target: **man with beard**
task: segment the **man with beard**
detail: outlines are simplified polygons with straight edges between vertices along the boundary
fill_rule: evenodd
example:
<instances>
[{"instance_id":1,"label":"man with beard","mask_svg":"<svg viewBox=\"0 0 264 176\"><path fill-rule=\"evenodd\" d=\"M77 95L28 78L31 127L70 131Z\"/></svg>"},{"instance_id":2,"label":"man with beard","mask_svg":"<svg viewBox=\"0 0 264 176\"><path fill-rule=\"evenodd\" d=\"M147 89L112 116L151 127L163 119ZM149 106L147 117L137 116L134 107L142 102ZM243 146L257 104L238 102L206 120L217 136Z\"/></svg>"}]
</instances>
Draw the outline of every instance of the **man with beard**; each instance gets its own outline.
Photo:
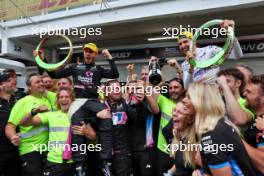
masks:
<instances>
[{"instance_id":1,"label":"man with beard","mask_svg":"<svg viewBox=\"0 0 264 176\"><path fill-rule=\"evenodd\" d=\"M26 96L26 93L25 93L23 88L17 88L17 77L16 72L15 70L11 68L8 68L3 71L4 74L8 74L11 80L12 87L16 90L15 91L13 94L16 101Z\"/></svg>"},{"instance_id":2,"label":"man with beard","mask_svg":"<svg viewBox=\"0 0 264 176\"><path fill-rule=\"evenodd\" d=\"M217 54L221 48L217 46L211 45L203 47L193 46L195 47L195 51L193 54L190 50L190 44L192 41L192 33L188 32L182 32L178 37L178 44L179 48L183 53L186 57L185 61L181 64L182 69L183 73L184 88L187 89L189 84L192 82L199 82L212 83L216 81L217 75L220 69L219 66L212 66L205 68L194 68L189 62L190 59L195 58L196 60L203 61L208 60ZM233 55L237 58L241 57L242 53L241 48L237 40L235 40L235 44L232 52L231 55ZM235 23L233 20L223 20L222 24L221 25L222 28L226 28L229 26L234 27Z\"/></svg>"},{"instance_id":3,"label":"man with beard","mask_svg":"<svg viewBox=\"0 0 264 176\"><path fill-rule=\"evenodd\" d=\"M13 145L12 144L7 138L5 135L5 127L7 123L11 110L15 103L15 99L13 95L15 93L15 89L13 85L12 84L11 78L9 74L0 74L0 112L1 116L0 121L0 156L1 154L0 163L0 175L7 176L19 176L19 175L21 171L21 165L17 147Z\"/></svg>"},{"instance_id":4,"label":"man with beard","mask_svg":"<svg viewBox=\"0 0 264 176\"><path fill-rule=\"evenodd\" d=\"M21 158L22 162L22 171L21 176L41 176L43 167L43 162L46 158L42 147L47 145L48 139L48 126L24 126L20 125L20 121L27 115L30 114L32 117L39 113L43 112L42 106L47 106L49 111L56 110L56 93L46 91L43 85L41 76L36 74L31 74L26 82L30 94L16 102L10 114L6 127L5 132L7 137L11 142L14 145L19 147L19 154ZM15 131L18 126L19 128L19 134Z\"/></svg>"},{"instance_id":5,"label":"man with beard","mask_svg":"<svg viewBox=\"0 0 264 176\"><path fill-rule=\"evenodd\" d=\"M245 133L245 138L246 142L244 142L247 151L252 161L255 168L263 174L264 174L264 162L263 164L264 156L264 146L263 129L258 129L256 128L256 124L254 122L248 129ZM247 85L244 92L244 95L247 101L248 105L249 108L255 112L257 118L255 119L263 118L264 110L264 75L256 75L258 76L253 76L251 80Z\"/></svg>"},{"instance_id":6,"label":"man with beard","mask_svg":"<svg viewBox=\"0 0 264 176\"><path fill-rule=\"evenodd\" d=\"M247 124L253 120L254 120L254 115L250 110L246 108L246 104L247 104L246 100L240 96L240 92L244 89L245 82L246 83L243 75L238 69L234 68L230 68L230 69L221 70L218 74L218 78L217 82L221 89L222 93L223 94L226 106L226 110L229 118L234 124L240 127L241 127L242 132L243 134L243 130L242 128L246 127Z\"/></svg>"},{"instance_id":7,"label":"man with beard","mask_svg":"<svg viewBox=\"0 0 264 176\"><path fill-rule=\"evenodd\" d=\"M178 78L174 78L169 81L169 87L168 91L169 95L169 98L166 97L160 94L155 97L155 95L151 97L156 98L156 103L155 101L149 101L149 105L151 109L154 114L161 113L159 130L158 134L157 149L158 147L156 159L157 176L163 175L166 171L172 167L173 163L173 158L171 158L168 150L167 149L167 143L165 138L162 132L172 118L172 111L173 109L176 105L184 96L184 90L183 83L182 79ZM154 104L150 103L154 102Z\"/></svg>"}]
</instances>

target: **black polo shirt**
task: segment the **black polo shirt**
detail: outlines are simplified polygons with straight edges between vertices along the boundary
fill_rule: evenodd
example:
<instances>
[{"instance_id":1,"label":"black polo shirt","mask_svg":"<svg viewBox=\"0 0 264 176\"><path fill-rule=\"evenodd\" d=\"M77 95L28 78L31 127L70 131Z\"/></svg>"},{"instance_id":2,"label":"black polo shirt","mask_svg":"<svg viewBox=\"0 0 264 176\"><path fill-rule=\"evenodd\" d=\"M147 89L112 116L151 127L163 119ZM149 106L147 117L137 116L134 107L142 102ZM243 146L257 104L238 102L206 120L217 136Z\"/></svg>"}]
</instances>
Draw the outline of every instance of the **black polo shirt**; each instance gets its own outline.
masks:
<instances>
[{"instance_id":1,"label":"black polo shirt","mask_svg":"<svg viewBox=\"0 0 264 176\"><path fill-rule=\"evenodd\" d=\"M8 121L8 120L11 110L15 103L15 99L12 97L9 102L6 100L0 97L0 153L14 151L18 150L17 149L17 147L16 147L9 141L5 135L5 127Z\"/></svg>"}]
</instances>

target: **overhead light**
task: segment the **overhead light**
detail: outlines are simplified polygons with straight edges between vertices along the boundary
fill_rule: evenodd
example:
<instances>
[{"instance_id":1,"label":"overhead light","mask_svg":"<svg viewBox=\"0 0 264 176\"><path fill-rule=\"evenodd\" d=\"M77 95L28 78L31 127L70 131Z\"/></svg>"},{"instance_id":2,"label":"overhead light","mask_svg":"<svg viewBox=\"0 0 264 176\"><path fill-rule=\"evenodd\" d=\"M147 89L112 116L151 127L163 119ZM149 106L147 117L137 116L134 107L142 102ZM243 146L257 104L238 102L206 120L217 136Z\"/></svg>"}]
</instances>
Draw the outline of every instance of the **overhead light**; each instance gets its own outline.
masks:
<instances>
[{"instance_id":1,"label":"overhead light","mask_svg":"<svg viewBox=\"0 0 264 176\"><path fill-rule=\"evenodd\" d=\"M171 37L160 37L152 38L148 38L148 41L152 41L161 40L167 40L176 39L176 37L169 36Z\"/></svg>"},{"instance_id":2,"label":"overhead light","mask_svg":"<svg viewBox=\"0 0 264 176\"><path fill-rule=\"evenodd\" d=\"M78 46L73 46L74 49L82 48L84 46L80 45L76 45ZM71 47L60 47L62 48L58 48L61 50L67 50Z\"/></svg>"}]
</instances>

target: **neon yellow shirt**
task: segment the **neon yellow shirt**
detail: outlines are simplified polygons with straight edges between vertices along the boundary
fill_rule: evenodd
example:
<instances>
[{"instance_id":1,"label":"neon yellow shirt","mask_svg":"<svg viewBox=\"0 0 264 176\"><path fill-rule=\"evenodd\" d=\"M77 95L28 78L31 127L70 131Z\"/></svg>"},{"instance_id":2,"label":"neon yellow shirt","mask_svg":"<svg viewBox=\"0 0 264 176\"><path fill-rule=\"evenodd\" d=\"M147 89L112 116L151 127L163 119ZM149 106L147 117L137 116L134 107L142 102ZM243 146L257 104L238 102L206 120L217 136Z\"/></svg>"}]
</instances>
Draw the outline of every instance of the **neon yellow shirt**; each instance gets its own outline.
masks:
<instances>
[{"instance_id":1,"label":"neon yellow shirt","mask_svg":"<svg viewBox=\"0 0 264 176\"><path fill-rule=\"evenodd\" d=\"M19 154L21 155L29 153L35 151L39 151L42 146L44 149L43 145L47 144L48 138L48 130L47 126L23 126L19 125L20 121L34 108L36 108L40 106L41 105L47 105L51 111L54 107L55 109L56 94L48 91L47 96L48 98L45 97L39 98L29 95L19 100L14 106L11 111L10 116L8 122L13 124L19 127L19 129L21 136L21 142L19 146Z\"/></svg>"},{"instance_id":2,"label":"neon yellow shirt","mask_svg":"<svg viewBox=\"0 0 264 176\"><path fill-rule=\"evenodd\" d=\"M172 117L172 111L173 109L176 105L176 103L172 100L162 95L159 95L157 99L157 103L159 106L161 113L160 123L158 137L157 148L167 154L169 154L169 151L166 150L166 147L167 143L164 136L163 136L162 132L163 128L167 125Z\"/></svg>"},{"instance_id":3,"label":"neon yellow shirt","mask_svg":"<svg viewBox=\"0 0 264 176\"><path fill-rule=\"evenodd\" d=\"M241 97L239 97L238 102L241 108L245 111L249 113L250 113L251 117L252 115L252 120L254 120L255 116L255 114L250 110L245 106L247 106L247 102L246 99L245 99Z\"/></svg>"},{"instance_id":4,"label":"neon yellow shirt","mask_svg":"<svg viewBox=\"0 0 264 176\"><path fill-rule=\"evenodd\" d=\"M66 144L68 137L68 133L70 126L70 118L68 114L64 112L60 111L55 111L57 112L48 112L39 114L38 116L41 120L43 124L48 125L49 129L49 143L48 141L49 149L47 159L49 161L55 163L63 163L63 159L62 157L64 149L64 146L66 150L67 149L66 147L70 148L72 146ZM69 163L74 161L71 160L67 161L69 162Z\"/></svg>"},{"instance_id":5,"label":"neon yellow shirt","mask_svg":"<svg viewBox=\"0 0 264 176\"><path fill-rule=\"evenodd\" d=\"M245 99L241 97L240 96L238 100L237 100L240 106L243 110L247 112L252 116L252 120L256 119L255 118L255 114L250 110L245 106L247 106L247 102L246 99ZM250 124L245 124L247 125L240 126L239 129L242 136L240 137L244 137L245 131L248 129L249 125Z\"/></svg>"}]
</instances>

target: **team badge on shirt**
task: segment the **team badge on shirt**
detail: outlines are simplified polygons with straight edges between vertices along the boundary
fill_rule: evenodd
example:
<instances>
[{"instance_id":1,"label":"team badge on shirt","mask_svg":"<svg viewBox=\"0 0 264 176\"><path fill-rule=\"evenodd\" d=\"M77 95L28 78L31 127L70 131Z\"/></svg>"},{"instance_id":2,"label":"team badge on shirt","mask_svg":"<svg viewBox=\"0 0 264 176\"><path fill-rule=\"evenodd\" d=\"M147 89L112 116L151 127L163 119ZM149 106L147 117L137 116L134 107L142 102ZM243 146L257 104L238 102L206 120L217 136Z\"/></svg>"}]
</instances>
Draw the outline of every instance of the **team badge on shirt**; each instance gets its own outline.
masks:
<instances>
[{"instance_id":1,"label":"team badge on shirt","mask_svg":"<svg viewBox=\"0 0 264 176\"><path fill-rule=\"evenodd\" d=\"M114 112L113 111L112 116L113 125L122 125L126 124L126 122L128 118L126 112Z\"/></svg>"}]
</instances>

